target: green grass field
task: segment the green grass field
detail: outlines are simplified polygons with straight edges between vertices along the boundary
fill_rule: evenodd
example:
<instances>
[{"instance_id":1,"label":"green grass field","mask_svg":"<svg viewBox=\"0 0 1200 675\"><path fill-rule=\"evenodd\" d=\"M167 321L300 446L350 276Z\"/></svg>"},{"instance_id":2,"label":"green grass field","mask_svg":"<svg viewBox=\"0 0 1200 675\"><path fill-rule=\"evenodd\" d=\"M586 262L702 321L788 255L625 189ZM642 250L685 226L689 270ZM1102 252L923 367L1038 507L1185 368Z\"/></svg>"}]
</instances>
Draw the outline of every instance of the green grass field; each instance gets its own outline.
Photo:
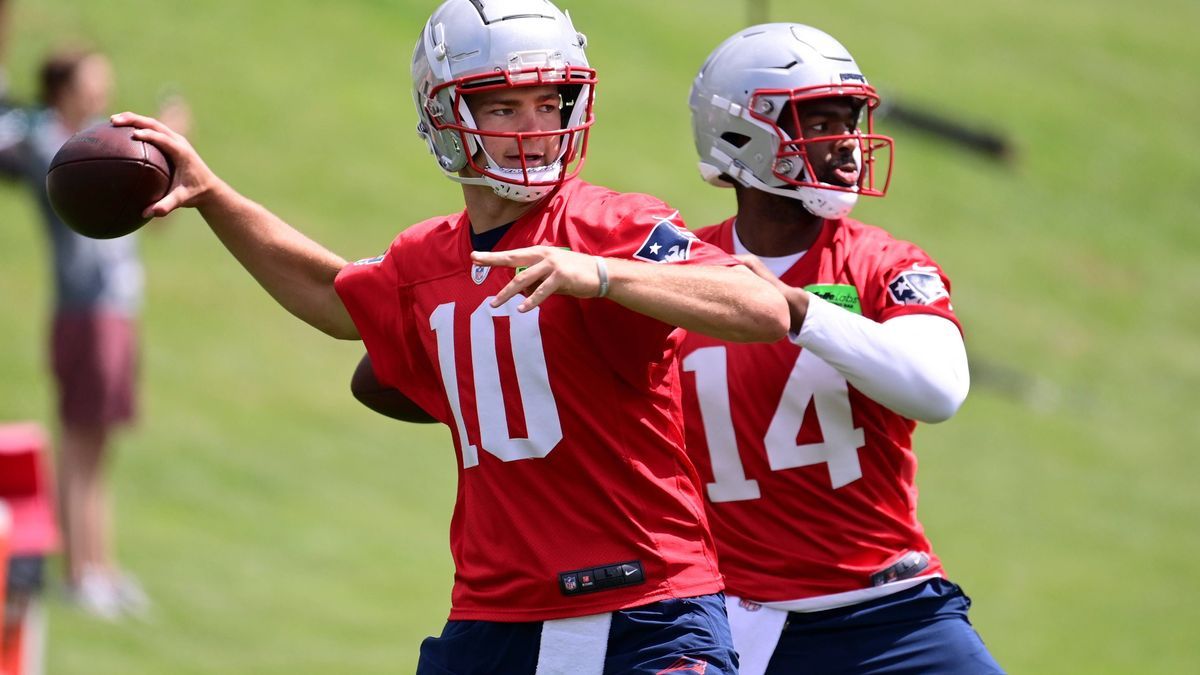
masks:
<instances>
[{"instance_id":1,"label":"green grass field","mask_svg":"<svg viewBox=\"0 0 1200 675\"><path fill-rule=\"evenodd\" d=\"M855 215L922 244L950 273L976 376L972 394L955 420L919 431L923 520L950 573L974 597L973 621L996 656L1012 673L1191 673L1200 668L1200 489L1200 428L1194 408L1200 404L1200 133L1197 129L1200 4L1190 0L943 3L927 0L891 4L854 0L833 6L773 3L770 19L809 22L841 38L884 94L1010 132L1021 148L1016 165L999 166L883 120L882 130L897 137L896 175L888 198L862 204ZM448 609L451 574L446 532L454 495L454 457L446 430L388 422L357 406L346 387L362 346L324 338L275 306L223 249L195 214L183 213L147 228L142 239L149 284L144 323L144 418L138 430L120 439L114 472L121 555L157 601L149 621L106 625L78 614L51 597L50 674L410 672L422 637L439 630ZM89 39L111 53L119 73L118 107L151 112L165 84L183 91L195 109L194 143L221 176L348 259L376 254L409 222L461 207L457 186L442 178L414 134L408 71L412 43L434 3L423 0L205 0L16 0L8 66L18 95L32 96L34 67L47 46L68 39ZM655 193L680 208L694 227L728 215L733 195L699 181L685 108L690 79L709 50L746 21L740 1L563 2L590 39L590 55L602 75L586 178L619 189ZM53 421L43 347L49 298L46 246L28 197L14 186L0 186L0 419Z\"/></svg>"}]
</instances>

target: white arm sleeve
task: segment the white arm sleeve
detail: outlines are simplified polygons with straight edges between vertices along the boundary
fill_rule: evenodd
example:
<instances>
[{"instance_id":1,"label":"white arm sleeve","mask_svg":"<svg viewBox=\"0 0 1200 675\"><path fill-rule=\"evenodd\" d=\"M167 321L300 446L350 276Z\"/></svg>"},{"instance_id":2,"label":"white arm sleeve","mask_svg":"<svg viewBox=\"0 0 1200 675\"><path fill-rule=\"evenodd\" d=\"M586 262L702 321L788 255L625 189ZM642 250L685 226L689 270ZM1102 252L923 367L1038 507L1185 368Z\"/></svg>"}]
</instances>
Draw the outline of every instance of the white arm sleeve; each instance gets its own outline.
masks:
<instances>
[{"instance_id":1,"label":"white arm sleeve","mask_svg":"<svg viewBox=\"0 0 1200 675\"><path fill-rule=\"evenodd\" d=\"M968 360L962 336L953 322L943 317L927 314L904 315L880 323L846 310L810 294L808 309L800 331L789 335L792 342L816 354L846 378L849 383L873 400L910 419L933 423L944 421L953 416L965 399L969 388Z\"/></svg>"}]
</instances>

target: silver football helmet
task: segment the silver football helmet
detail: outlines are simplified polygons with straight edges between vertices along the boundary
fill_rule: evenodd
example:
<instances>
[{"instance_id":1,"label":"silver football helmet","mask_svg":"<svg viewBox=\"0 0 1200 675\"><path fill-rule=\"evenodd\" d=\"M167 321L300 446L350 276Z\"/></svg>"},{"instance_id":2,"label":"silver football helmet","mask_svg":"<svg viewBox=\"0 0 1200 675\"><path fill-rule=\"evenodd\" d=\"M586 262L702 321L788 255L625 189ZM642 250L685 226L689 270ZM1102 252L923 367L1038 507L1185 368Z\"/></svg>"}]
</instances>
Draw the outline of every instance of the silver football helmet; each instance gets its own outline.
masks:
<instances>
[{"instance_id":1,"label":"silver football helmet","mask_svg":"<svg viewBox=\"0 0 1200 675\"><path fill-rule=\"evenodd\" d=\"M548 0L447 0L431 15L415 47L412 64L413 94L419 120L417 129L448 178L460 183L489 185L500 196L522 202L536 201L581 170L593 117L595 71L590 68L585 55L586 37L575 29L569 17ZM508 88L545 86L554 84L559 89L562 128L554 131L509 132L481 131L468 108L466 95ZM515 138L521 158L520 168L502 167L484 150L483 137ZM541 166L526 166L524 144L534 138L557 137L558 152ZM457 173L468 166L480 176L464 177Z\"/></svg>"},{"instance_id":2,"label":"silver football helmet","mask_svg":"<svg viewBox=\"0 0 1200 675\"><path fill-rule=\"evenodd\" d=\"M893 139L873 133L873 112L880 100L845 47L826 33L802 24L779 23L754 26L740 31L719 45L710 55L693 82L690 98L694 138L700 157L700 171L705 180L714 185L732 187L730 179L748 187L800 200L809 212L823 218L841 218L849 213L860 195L881 196L886 192L891 173ZM800 130L796 105L823 98L849 98L860 106L857 127L842 134L792 138L785 129ZM845 142L849 138L856 144L853 152L858 174L852 186L820 181L807 152L813 143ZM877 154L886 154L886 172L881 188L876 188Z\"/></svg>"}]
</instances>

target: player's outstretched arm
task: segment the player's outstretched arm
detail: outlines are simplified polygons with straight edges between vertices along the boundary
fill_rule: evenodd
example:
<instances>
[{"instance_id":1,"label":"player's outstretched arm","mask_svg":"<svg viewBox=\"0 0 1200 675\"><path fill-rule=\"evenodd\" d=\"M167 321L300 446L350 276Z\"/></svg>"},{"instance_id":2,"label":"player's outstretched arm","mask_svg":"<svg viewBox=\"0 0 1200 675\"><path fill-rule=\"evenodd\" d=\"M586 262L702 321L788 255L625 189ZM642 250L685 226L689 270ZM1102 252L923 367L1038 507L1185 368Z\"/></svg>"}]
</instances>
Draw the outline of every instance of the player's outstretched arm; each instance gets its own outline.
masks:
<instances>
[{"instance_id":1,"label":"player's outstretched arm","mask_svg":"<svg viewBox=\"0 0 1200 675\"><path fill-rule=\"evenodd\" d=\"M499 306L520 292L528 296L518 308L526 312L554 293L586 298L601 296L601 273L608 277L606 297L630 309L673 325L731 342L773 342L785 336L789 325L787 303L772 285L743 267L659 264L593 256L546 246L537 246L509 251L472 253L474 263L491 266L525 267L495 298L492 305Z\"/></svg>"},{"instance_id":2,"label":"player's outstretched arm","mask_svg":"<svg viewBox=\"0 0 1200 675\"><path fill-rule=\"evenodd\" d=\"M262 206L239 194L210 170L185 137L153 118L126 112L111 117L113 125L136 127L135 138L149 142L160 148L172 161L174 168L172 185L165 197L147 208L145 216L161 217L178 208L195 207L225 246L277 302L294 315L331 336L343 339L359 339L358 331L334 289L334 278L347 262L305 236Z\"/></svg>"}]
</instances>

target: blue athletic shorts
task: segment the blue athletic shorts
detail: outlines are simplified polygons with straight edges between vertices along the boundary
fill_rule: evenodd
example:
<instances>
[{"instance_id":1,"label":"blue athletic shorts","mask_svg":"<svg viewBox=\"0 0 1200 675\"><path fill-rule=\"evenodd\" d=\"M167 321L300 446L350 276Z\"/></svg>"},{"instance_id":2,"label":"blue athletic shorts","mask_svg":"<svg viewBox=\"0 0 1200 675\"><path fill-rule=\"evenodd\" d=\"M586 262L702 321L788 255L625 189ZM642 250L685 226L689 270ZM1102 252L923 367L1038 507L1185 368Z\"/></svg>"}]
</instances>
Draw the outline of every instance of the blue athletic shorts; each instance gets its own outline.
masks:
<instances>
[{"instance_id":1,"label":"blue athletic shorts","mask_svg":"<svg viewBox=\"0 0 1200 675\"><path fill-rule=\"evenodd\" d=\"M722 593L691 598L666 600L612 613L603 670L604 675L736 675L737 661L729 628ZM440 637L425 638L421 646L417 675L535 675L542 633L542 622L448 621Z\"/></svg>"},{"instance_id":2,"label":"blue athletic shorts","mask_svg":"<svg viewBox=\"0 0 1200 675\"><path fill-rule=\"evenodd\" d=\"M792 675L802 673L826 675L952 675L987 675L1003 673L968 620L967 614L971 601L957 585L939 577L917 586L880 599L849 607L810 613L790 613L779 643L768 666L767 675Z\"/></svg>"}]
</instances>

